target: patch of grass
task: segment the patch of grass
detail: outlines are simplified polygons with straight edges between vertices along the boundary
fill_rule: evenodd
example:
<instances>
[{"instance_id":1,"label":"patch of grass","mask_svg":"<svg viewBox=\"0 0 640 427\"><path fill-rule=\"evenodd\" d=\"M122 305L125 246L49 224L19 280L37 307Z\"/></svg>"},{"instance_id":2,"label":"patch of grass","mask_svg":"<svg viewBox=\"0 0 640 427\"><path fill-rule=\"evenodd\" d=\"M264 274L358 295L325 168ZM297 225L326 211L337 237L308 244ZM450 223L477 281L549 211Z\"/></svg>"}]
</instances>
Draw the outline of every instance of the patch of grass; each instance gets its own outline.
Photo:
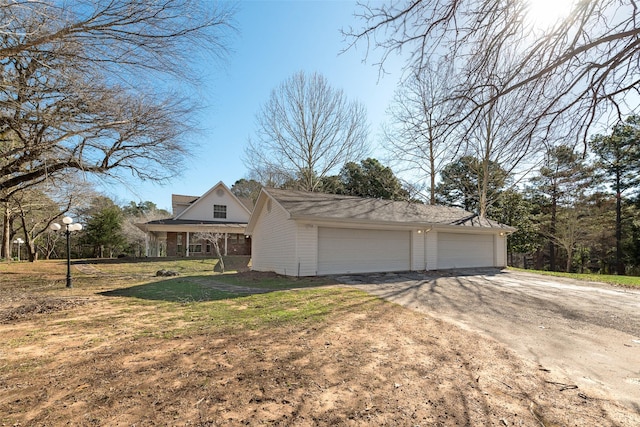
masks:
<instances>
[{"instance_id":1,"label":"patch of grass","mask_svg":"<svg viewBox=\"0 0 640 427\"><path fill-rule=\"evenodd\" d=\"M324 277L302 277L298 278L294 277L282 276L271 273L258 273L253 272L246 274L224 274L215 277L215 281L231 285L247 287L259 289L280 290L323 286L333 284L331 279Z\"/></svg>"},{"instance_id":2,"label":"patch of grass","mask_svg":"<svg viewBox=\"0 0 640 427\"><path fill-rule=\"evenodd\" d=\"M6 346L8 348L15 348L30 345L35 343L40 342L45 335L44 330L40 329L34 329L23 335L10 339L3 341L3 346Z\"/></svg>"},{"instance_id":3,"label":"patch of grass","mask_svg":"<svg viewBox=\"0 0 640 427\"><path fill-rule=\"evenodd\" d=\"M81 262L93 265L102 272L110 274L153 275L160 269L176 271L182 275L188 275L210 273L217 271L218 259L194 257L188 258L173 258L163 257L161 258L142 258L132 259L128 258L114 259L97 259L85 260ZM248 270L249 256L226 256L224 260L227 272L244 271Z\"/></svg>"},{"instance_id":4,"label":"patch of grass","mask_svg":"<svg viewBox=\"0 0 640 427\"><path fill-rule=\"evenodd\" d=\"M145 300L150 300L176 302L180 302L185 303L199 301L211 301L236 297L241 294L217 290L187 278L174 278L176 279L163 280L125 288L121 288L100 293L101 295L110 296L133 297Z\"/></svg>"},{"instance_id":5,"label":"patch of grass","mask_svg":"<svg viewBox=\"0 0 640 427\"><path fill-rule=\"evenodd\" d=\"M158 271L163 269L175 271L183 275L209 273L213 273L218 260L209 258L154 258L150 259L138 259L134 260L120 259L99 259L82 261L93 266L103 273L112 274L153 275Z\"/></svg>"},{"instance_id":6,"label":"patch of grass","mask_svg":"<svg viewBox=\"0 0 640 427\"><path fill-rule=\"evenodd\" d=\"M87 296L109 296L103 300L117 309L108 315L97 313L86 318L76 317L68 320L63 312L47 314L47 321L61 328L67 325L75 331L85 331L88 335L108 325L112 330L137 336L172 337L193 334L209 334L228 330L269 328L281 325L302 325L320 322L327 316L346 312L355 307L373 307L382 302L378 299L358 290L324 286L333 283L328 278L291 278L268 273L249 272L233 274L216 274L212 272L212 260L199 259L155 260L146 262L140 261L129 263L119 260L113 263L97 264L100 274L74 273L74 288L65 290L64 282L46 291L73 300ZM65 262L56 260L24 266L11 265L6 268L20 274L10 274L14 280L0 281L2 287L19 289L20 298L27 303L35 293L42 292L32 285L65 273ZM161 268L174 270L181 265L183 273L179 277L165 278L137 276L134 272L154 272ZM271 291L247 296L246 287ZM37 278L48 269L49 276ZM34 267L32 274L27 267ZM133 323L126 319L137 319ZM28 281L30 286L22 286ZM18 283L13 281L19 276Z\"/></svg>"},{"instance_id":7,"label":"patch of grass","mask_svg":"<svg viewBox=\"0 0 640 427\"><path fill-rule=\"evenodd\" d=\"M574 273L556 272L540 270L530 270L510 267L508 268L515 271L530 272L545 275L570 278L582 281L596 282L600 282L629 287L640 287L640 277L634 276L607 275L601 274L586 274Z\"/></svg>"},{"instance_id":8,"label":"patch of grass","mask_svg":"<svg viewBox=\"0 0 640 427\"><path fill-rule=\"evenodd\" d=\"M283 326L297 326L321 322L327 316L349 311L354 308L373 308L382 301L362 291L335 287L337 288L324 288L278 291L226 300L186 304L181 311L182 324L175 324L162 331L162 337L170 338L186 334L201 333L210 333L217 330L227 331L241 329L257 330Z\"/></svg>"}]
</instances>

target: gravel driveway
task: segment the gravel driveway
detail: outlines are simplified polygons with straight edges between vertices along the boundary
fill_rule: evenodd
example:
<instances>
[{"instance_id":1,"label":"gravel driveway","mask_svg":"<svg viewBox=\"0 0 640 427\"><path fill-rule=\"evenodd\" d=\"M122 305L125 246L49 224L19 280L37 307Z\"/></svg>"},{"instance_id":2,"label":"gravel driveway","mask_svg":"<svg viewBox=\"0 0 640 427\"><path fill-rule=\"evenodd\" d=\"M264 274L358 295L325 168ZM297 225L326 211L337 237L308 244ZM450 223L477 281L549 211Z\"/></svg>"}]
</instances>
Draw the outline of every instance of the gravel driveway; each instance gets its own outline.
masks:
<instances>
[{"instance_id":1,"label":"gravel driveway","mask_svg":"<svg viewBox=\"0 0 640 427\"><path fill-rule=\"evenodd\" d=\"M542 369L550 370L569 385L577 385L581 390L622 401L640 411L640 291L594 283L588 283L521 272L476 269L456 271L417 273L397 273L339 276L338 280L412 309L454 322L464 328L486 334L503 343L521 355L538 363Z\"/></svg>"}]
</instances>

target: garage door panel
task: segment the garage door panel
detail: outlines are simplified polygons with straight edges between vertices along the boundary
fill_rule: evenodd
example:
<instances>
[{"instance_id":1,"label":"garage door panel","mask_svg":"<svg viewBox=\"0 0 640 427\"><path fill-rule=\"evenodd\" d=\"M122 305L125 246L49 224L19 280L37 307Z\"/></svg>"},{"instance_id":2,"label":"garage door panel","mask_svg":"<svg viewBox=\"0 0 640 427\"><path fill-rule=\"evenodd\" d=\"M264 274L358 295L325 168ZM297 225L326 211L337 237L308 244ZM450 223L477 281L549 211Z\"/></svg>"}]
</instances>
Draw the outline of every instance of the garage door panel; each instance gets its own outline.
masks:
<instances>
[{"instance_id":1,"label":"garage door panel","mask_svg":"<svg viewBox=\"0 0 640 427\"><path fill-rule=\"evenodd\" d=\"M320 227L318 231L318 274L359 273L389 271L402 271L410 269L410 231L352 229L326 228Z\"/></svg>"},{"instance_id":2,"label":"garage door panel","mask_svg":"<svg viewBox=\"0 0 640 427\"><path fill-rule=\"evenodd\" d=\"M438 268L458 268L489 267L494 265L494 236L491 234L475 234L453 233L438 233Z\"/></svg>"}]
</instances>

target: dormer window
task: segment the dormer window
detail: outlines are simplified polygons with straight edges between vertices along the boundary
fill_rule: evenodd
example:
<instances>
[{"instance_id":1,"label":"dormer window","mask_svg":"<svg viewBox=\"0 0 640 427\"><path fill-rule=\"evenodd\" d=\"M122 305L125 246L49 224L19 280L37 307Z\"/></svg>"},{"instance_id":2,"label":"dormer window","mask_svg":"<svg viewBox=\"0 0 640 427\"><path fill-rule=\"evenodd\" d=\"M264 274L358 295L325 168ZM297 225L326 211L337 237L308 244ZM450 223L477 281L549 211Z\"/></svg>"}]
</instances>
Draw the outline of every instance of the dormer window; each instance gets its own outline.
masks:
<instances>
[{"instance_id":1,"label":"dormer window","mask_svg":"<svg viewBox=\"0 0 640 427\"><path fill-rule=\"evenodd\" d=\"M227 206L225 205L214 205L213 212L213 218L216 219L226 219L227 217Z\"/></svg>"}]
</instances>

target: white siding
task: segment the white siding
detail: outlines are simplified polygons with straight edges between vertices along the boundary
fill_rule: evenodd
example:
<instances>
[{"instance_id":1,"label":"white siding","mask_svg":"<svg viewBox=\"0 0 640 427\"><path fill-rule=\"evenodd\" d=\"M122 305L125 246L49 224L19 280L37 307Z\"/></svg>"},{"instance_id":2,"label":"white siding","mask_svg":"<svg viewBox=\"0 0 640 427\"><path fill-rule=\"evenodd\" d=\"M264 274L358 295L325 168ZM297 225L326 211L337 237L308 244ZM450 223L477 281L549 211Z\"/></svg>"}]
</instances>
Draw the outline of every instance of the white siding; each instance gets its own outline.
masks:
<instances>
[{"instance_id":1,"label":"white siding","mask_svg":"<svg viewBox=\"0 0 640 427\"><path fill-rule=\"evenodd\" d=\"M411 248L411 270L416 271L421 271L426 269L426 256L425 252L426 246L425 242L426 234L423 230L413 230L411 237L412 241Z\"/></svg>"},{"instance_id":2,"label":"white siding","mask_svg":"<svg viewBox=\"0 0 640 427\"><path fill-rule=\"evenodd\" d=\"M495 267L507 267L507 254L506 245L507 241L505 236L495 235L495 252L496 256L495 261Z\"/></svg>"},{"instance_id":3,"label":"white siding","mask_svg":"<svg viewBox=\"0 0 640 427\"><path fill-rule=\"evenodd\" d=\"M297 229L297 236L296 240L297 244L296 250L297 256L298 270L296 275L301 276L313 276L317 275L318 245L318 227L311 224L298 224Z\"/></svg>"},{"instance_id":4,"label":"white siding","mask_svg":"<svg viewBox=\"0 0 640 427\"><path fill-rule=\"evenodd\" d=\"M438 269L457 268L484 267L491 267L495 265L494 250L494 234L445 233L441 232L438 235Z\"/></svg>"},{"instance_id":5,"label":"white siding","mask_svg":"<svg viewBox=\"0 0 640 427\"><path fill-rule=\"evenodd\" d=\"M425 234L425 250L426 270L435 270L439 268L438 263L438 233L436 230L432 230Z\"/></svg>"},{"instance_id":6,"label":"white siding","mask_svg":"<svg viewBox=\"0 0 640 427\"><path fill-rule=\"evenodd\" d=\"M348 229L319 227L318 232L318 274L362 273L369 272L400 271L409 270L411 261L411 231L355 229Z\"/></svg>"},{"instance_id":7,"label":"white siding","mask_svg":"<svg viewBox=\"0 0 640 427\"><path fill-rule=\"evenodd\" d=\"M259 271L272 271L280 274L297 275L296 246L296 231L297 227L294 221L289 220L286 212L277 203L272 203L272 209L261 209L252 237L252 269Z\"/></svg>"},{"instance_id":8,"label":"white siding","mask_svg":"<svg viewBox=\"0 0 640 427\"><path fill-rule=\"evenodd\" d=\"M219 186L211 191L204 195L193 204L190 208L180 219L189 220L206 220L208 221L215 220L223 222L248 222L250 215L237 199L222 186ZM226 219L213 218L214 205L223 205L227 206L227 215ZM219 190L221 194L218 194Z\"/></svg>"}]
</instances>

